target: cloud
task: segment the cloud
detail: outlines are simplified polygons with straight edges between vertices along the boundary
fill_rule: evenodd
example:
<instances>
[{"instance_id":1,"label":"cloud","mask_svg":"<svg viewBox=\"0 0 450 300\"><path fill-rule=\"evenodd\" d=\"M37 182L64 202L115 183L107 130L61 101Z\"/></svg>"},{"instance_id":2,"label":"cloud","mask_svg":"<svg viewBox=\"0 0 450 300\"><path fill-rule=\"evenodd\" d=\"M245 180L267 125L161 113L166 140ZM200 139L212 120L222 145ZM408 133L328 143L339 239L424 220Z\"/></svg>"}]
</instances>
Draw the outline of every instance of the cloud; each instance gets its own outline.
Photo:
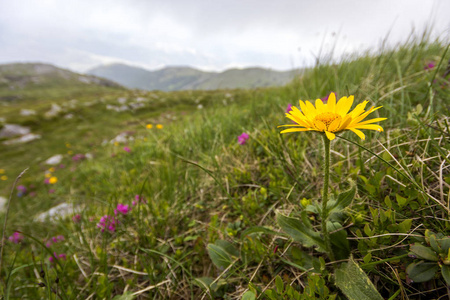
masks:
<instances>
[{"instance_id":1,"label":"cloud","mask_svg":"<svg viewBox=\"0 0 450 300\"><path fill-rule=\"evenodd\" d=\"M377 47L390 31L390 42L394 44L408 35L414 27L421 31L432 16L435 23L435 32L441 33L449 30L450 24L447 14L450 9L450 2L446 0L425 1L421 0L382 0L378 1L356 0L280 1L256 0L237 1L177 0L166 1L146 0L85 0L69 1L47 0L5 0L0 3L0 63L15 61L45 61L82 72L104 62L124 62L149 68L158 68L164 65L180 65L203 66L220 70L231 65L248 66L261 65L281 70L313 63L314 57L322 50L328 51L334 48L337 56L353 51Z\"/></svg>"}]
</instances>

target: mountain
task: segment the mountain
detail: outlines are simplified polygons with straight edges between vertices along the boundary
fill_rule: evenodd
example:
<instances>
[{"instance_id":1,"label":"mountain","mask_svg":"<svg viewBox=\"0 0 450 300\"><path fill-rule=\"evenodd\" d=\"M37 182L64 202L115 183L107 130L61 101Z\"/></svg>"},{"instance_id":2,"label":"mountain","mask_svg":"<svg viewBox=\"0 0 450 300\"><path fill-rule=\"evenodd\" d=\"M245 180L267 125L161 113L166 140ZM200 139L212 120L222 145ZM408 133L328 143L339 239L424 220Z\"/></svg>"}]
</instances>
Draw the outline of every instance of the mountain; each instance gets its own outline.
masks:
<instances>
[{"instance_id":1,"label":"mountain","mask_svg":"<svg viewBox=\"0 0 450 300\"><path fill-rule=\"evenodd\" d=\"M11 101L21 99L27 99L41 97L58 97L74 95L82 92L90 92L114 89L124 89L120 85L112 81L90 75L86 75L80 74L56 67L50 64L36 63L14 63L0 65L0 101Z\"/></svg>"},{"instance_id":2,"label":"mountain","mask_svg":"<svg viewBox=\"0 0 450 300\"><path fill-rule=\"evenodd\" d=\"M261 68L231 69L221 72L207 72L188 67L168 67L154 71L150 71L142 68L134 67L122 64L101 65L87 72L89 74L109 79L119 83L129 88L134 88L148 90L161 90L165 91L184 90L213 90L218 89L251 88L283 85L293 80L295 76L299 74L299 70L286 71L282 72Z\"/></svg>"}]
</instances>

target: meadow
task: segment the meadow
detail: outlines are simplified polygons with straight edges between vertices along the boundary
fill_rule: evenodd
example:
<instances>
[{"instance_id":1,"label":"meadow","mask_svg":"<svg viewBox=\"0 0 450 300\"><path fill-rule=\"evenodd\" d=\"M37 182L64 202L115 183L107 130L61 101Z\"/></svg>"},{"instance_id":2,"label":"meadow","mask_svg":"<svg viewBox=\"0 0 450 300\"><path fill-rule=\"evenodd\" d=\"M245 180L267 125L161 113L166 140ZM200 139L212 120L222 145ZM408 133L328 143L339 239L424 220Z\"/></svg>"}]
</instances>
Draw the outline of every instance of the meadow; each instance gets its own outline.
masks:
<instances>
[{"instance_id":1,"label":"meadow","mask_svg":"<svg viewBox=\"0 0 450 300\"><path fill-rule=\"evenodd\" d=\"M1 218L2 229L6 231L2 262L0 292L7 299L365 299L448 299L450 280L450 83L445 73L450 56L447 44L422 37L413 38L391 50L349 57L338 64L325 57L288 85L281 87L241 90L154 92L120 89L96 91L76 98L59 95L49 100L19 101L3 108L0 116L11 122L28 125L43 138L25 144L9 145L0 144L0 194L7 198L12 193L6 226L4 211ZM347 130L331 142L330 197L334 205L330 210L332 255L321 248L321 191L324 182L322 136L316 132L281 133L277 126L290 123L285 115L288 105L298 106L298 101L328 97L331 91L339 97L354 95L356 104L369 99L369 106L384 106L370 116L388 118L382 122L383 132L365 130L365 141ZM62 203L70 203L72 212L63 218L40 220L36 216ZM58 115L46 119L43 114L57 98L62 109ZM62 154L62 161L56 165L46 165L45 161L55 154ZM35 109L39 114L25 117L18 114L24 107ZM15 185L16 177L27 168Z\"/></svg>"}]
</instances>

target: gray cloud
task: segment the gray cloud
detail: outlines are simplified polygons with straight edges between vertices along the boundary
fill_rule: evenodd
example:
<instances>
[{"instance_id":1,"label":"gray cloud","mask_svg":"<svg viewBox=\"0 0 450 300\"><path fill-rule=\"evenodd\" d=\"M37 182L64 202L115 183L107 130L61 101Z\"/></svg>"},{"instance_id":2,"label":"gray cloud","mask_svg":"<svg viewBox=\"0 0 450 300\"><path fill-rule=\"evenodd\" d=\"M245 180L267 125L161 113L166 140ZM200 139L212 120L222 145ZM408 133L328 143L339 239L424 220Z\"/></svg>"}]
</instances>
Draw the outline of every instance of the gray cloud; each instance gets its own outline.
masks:
<instances>
[{"instance_id":1,"label":"gray cloud","mask_svg":"<svg viewBox=\"0 0 450 300\"><path fill-rule=\"evenodd\" d=\"M337 55L369 48L376 48L389 31L391 44L405 38L414 27L419 31L432 22L436 33L448 34L450 23L447 14L450 10L450 0L383 0L379 1L351 0L288 1L248 0L209 1L203 0L184 1L180 0L157 1L83 0L72 1L46 0L5 0L0 3L0 63L15 61L44 61L81 72L102 63L122 62L150 68L157 68L167 65L189 65L206 69L220 70L232 66L247 66L260 65L277 69L286 69L312 63L322 47L327 51L335 46Z\"/></svg>"}]
</instances>

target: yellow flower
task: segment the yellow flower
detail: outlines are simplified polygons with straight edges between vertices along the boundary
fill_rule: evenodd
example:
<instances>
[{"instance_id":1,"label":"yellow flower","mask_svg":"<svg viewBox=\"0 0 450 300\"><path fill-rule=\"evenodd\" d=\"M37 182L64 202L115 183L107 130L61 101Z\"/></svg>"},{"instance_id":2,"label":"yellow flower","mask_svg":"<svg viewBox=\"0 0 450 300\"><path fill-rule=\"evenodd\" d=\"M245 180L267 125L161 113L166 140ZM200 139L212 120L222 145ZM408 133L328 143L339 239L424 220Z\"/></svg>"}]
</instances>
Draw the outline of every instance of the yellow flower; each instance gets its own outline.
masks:
<instances>
[{"instance_id":1,"label":"yellow flower","mask_svg":"<svg viewBox=\"0 0 450 300\"><path fill-rule=\"evenodd\" d=\"M69 143L67 143L65 144L67 148L70 148L71 146L71 144Z\"/></svg>"},{"instance_id":2,"label":"yellow flower","mask_svg":"<svg viewBox=\"0 0 450 300\"><path fill-rule=\"evenodd\" d=\"M52 175L49 171L49 173L45 173L45 178L49 178L53 176Z\"/></svg>"},{"instance_id":3,"label":"yellow flower","mask_svg":"<svg viewBox=\"0 0 450 300\"><path fill-rule=\"evenodd\" d=\"M5 170L4 169L0 169L0 174L4 174L5 172Z\"/></svg>"},{"instance_id":4,"label":"yellow flower","mask_svg":"<svg viewBox=\"0 0 450 300\"><path fill-rule=\"evenodd\" d=\"M364 141L366 135L358 129L365 129L383 131L382 127L373 123L385 120L387 118L379 118L363 121L370 113L382 107L372 107L367 111L364 110L368 102L367 100L359 104L350 113L349 111L353 103L354 96L342 97L337 103L335 94L331 93L325 105L320 98L315 101L315 106L309 101L299 101L301 110L293 106L286 116L297 124L293 125L284 125L278 126L297 127L283 130L279 133L310 131L316 131L325 133L329 140L335 139L335 134L345 130L349 130L355 133Z\"/></svg>"},{"instance_id":5,"label":"yellow flower","mask_svg":"<svg viewBox=\"0 0 450 300\"><path fill-rule=\"evenodd\" d=\"M49 178L49 182L50 184L54 184L57 183L58 180L57 177L53 177L55 176Z\"/></svg>"},{"instance_id":6,"label":"yellow flower","mask_svg":"<svg viewBox=\"0 0 450 300\"><path fill-rule=\"evenodd\" d=\"M48 171L51 172L55 172L55 168L53 167L51 167L51 169L50 167Z\"/></svg>"},{"instance_id":7,"label":"yellow flower","mask_svg":"<svg viewBox=\"0 0 450 300\"><path fill-rule=\"evenodd\" d=\"M158 129L162 129L163 127L163 125L161 124L157 124L156 127Z\"/></svg>"},{"instance_id":8,"label":"yellow flower","mask_svg":"<svg viewBox=\"0 0 450 300\"><path fill-rule=\"evenodd\" d=\"M146 127L148 129L152 129L153 127L153 125L151 124L147 124Z\"/></svg>"},{"instance_id":9,"label":"yellow flower","mask_svg":"<svg viewBox=\"0 0 450 300\"><path fill-rule=\"evenodd\" d=\"M0 179L3 181L5 181L9 178L5 175L1 176Z\"/></svg>"},{"instance_id":10,"label":"yellow flower","mask_svg":"<svg viewBox=\"0 0 450 300\"><path fill-rule=\"evenodd\" d=\"M68 155L72 155L73 153L74 152L70 150L66 153L68 153Z\"/></svg>"}]
</instances>

